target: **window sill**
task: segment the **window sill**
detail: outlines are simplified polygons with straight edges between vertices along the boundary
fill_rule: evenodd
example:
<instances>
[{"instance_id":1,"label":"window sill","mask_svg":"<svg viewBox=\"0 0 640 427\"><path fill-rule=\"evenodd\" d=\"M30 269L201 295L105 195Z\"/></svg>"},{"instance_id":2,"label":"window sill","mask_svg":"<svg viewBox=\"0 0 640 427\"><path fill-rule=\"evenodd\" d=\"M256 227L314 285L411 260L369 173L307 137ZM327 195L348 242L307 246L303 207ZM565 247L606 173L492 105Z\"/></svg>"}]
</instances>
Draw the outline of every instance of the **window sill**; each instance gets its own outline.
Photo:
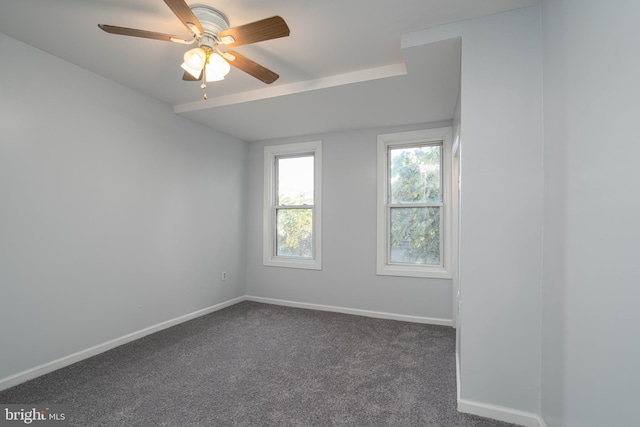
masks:
<instances>
[{"instance_id":1,"label":"window sill","mask_svg":"<svg viewBox=\"0 0 640 427\"><path fill-rule=\"evenodd\" d=\"M405 277L430 278L439 279L452 279L452 275L451 272L444 268L440 267L431 267L399 265L390 265L388 264L381 267L377 267L376 275L398 276Z\"/></svg>"},{"instance_id":2,"label":"window sill","mask_svg":"<svg viewBox=\"0 0 640 427\"><path fill-rule=\"evenodd\" d=\"M290 259L286 258L270 258L263 261L263 265L268 266L276 267L293 268L300 269L321 270L321 263L317 260Z\"/></svg>"}]
</instances>

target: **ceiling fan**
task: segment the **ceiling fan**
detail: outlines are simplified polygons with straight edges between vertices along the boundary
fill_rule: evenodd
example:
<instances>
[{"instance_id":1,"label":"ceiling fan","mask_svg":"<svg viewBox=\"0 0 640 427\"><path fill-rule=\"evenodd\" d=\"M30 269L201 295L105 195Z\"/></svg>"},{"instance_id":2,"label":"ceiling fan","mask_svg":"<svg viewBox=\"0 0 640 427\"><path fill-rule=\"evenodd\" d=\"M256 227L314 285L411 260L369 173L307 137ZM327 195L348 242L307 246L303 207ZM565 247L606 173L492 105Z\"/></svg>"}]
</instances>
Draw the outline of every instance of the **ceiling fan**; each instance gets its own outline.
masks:
<instances>
[{"instance_id":1,"label":"ceiling fan","mask_svg":"<svg viewBox=\"0 0 640 427\"><path fill-rule=\"evenodd\" d=\"M230 28L228 19L223 13L207 5L197 4L188 5L184 0L164 0L167 5L191 33L192 39L162 33L103 24L98 24L99 28L108 33L166 41L187 45L197 43L198 47L191 49L184 54L184 62L181 66L184 70L183 81L202 81L201 88L206 89L206 82L222 80L232 65L269 85L279 78L278 74L234 51L226 50L226 46L240 46L272 39L289 36L290 30L282 17L275 16L241 26ZM205 92L204 99L208 98Z\"/></svg>"}]
</instances>

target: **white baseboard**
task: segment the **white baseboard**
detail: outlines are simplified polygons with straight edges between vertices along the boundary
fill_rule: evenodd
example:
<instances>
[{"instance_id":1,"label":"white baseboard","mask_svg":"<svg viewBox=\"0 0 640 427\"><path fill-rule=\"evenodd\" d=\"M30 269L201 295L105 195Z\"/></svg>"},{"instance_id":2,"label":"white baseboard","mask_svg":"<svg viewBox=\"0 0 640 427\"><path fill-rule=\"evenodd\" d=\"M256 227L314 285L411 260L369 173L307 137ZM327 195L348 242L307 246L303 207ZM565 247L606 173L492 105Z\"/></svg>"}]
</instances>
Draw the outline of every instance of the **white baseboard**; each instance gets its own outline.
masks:
<instances>
[{"instance_id":1,"label":"white baseboard","mask_svg":"<svg viewBox=\"0 0 640 427\"><path fill-rule=\"evenodd\" d=\"M367 317L395 320L418 323L438 325L449 326L453 326L452 319L445 319L406 315L381 312L367 310L342 307L299 302L246 295L245 300L270 304L325 311L356 315Z\"/></svg>"},{"instance_id":2,"label":"white baseboard","mask_svg":"<svg viewBox=\"0 0 640 427\"><path fill-rule=\"evenodd\" d=\"M242 296L181 316L160 323L126 335L49 362L4 378L0 379L0 391L54 371L80 361L141 338L148 335L207 314L217 311L245 300L245 296Z\"/></svg>"},{"instance_id":3,"label":"white baseboard","mask_svg":"<svg viewBox=\"0 0 640 427\"><path fill-rule=\"evenodd\" d=\"M467 413L527 427L546 427L544 420L537 414L522 411L500 406L487 404L464 399L458 399L457 408L459 412Z\"/></svg>"}]
</instances>

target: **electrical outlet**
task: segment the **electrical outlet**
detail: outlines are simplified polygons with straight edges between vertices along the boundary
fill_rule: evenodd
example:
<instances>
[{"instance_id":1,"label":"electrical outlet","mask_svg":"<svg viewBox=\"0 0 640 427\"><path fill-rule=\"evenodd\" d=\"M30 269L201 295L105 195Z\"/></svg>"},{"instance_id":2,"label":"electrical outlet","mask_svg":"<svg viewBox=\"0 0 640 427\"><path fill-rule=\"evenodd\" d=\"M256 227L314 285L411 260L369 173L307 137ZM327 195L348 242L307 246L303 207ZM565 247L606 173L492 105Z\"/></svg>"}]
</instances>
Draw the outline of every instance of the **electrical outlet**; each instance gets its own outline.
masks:
<instances>
[{"instance_id":1,"label":"electrical outlet","mask_svg":"<svg viewBox=\"0 0 640 427\"><path fill-rule=\"evenodd\" d=\"M227 273L228 272L224 271L222 273L222 278L223 282L225 280L227 280Z\"/></svg>"}]
</instances>

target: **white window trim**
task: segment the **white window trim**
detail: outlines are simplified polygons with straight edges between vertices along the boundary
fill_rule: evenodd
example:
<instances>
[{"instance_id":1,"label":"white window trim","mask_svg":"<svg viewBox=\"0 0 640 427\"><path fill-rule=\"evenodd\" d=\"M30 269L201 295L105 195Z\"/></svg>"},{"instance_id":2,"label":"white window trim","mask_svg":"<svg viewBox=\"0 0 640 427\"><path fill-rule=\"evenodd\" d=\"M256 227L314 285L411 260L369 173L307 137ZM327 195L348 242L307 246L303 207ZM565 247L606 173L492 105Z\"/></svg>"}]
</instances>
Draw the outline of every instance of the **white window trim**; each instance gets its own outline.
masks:
<instances>
[{"instance_id":1,"label":"white window trim","mask_svg":"<svg viewBox=\"0 0 640 427\"><path fill-rule=\"evenodd\" d=\"M431 278L442 278L451 279L453 270L452 231L452 213L453 209L452 192L452 127L447 127L378 135L377 196L377 254L376 271L378 275L384 275ZM441 235L443 248L442 259L442 266L429 266L392 264L388 263L389 256L388 251L389 221L387 217L388 171L388 163L387 159L389 147L424 142L436 142L443 141L442 165L443 207L444 225Z\"/></svg>"},{"instance_id":2,"label":"white window trim","mask_svg":"<svg viewBox=\"0 0 640 427\"><path fill-rule=\"evenodd\" d=\"M322 222L321 218L322 194L322 175L321 171L322 159L322 141L317 141L267 146L264 147L264 171L263 234L263 265L292 268L321 270L322 266L321 259L321 252ZM314 259L304 259L281 257L275 255L275 228L274 207L276 202L275 195L275 157L286 155L307 154L313 153L314 157L314 208L313 225Z\"/></svg>"}]
</instances>

